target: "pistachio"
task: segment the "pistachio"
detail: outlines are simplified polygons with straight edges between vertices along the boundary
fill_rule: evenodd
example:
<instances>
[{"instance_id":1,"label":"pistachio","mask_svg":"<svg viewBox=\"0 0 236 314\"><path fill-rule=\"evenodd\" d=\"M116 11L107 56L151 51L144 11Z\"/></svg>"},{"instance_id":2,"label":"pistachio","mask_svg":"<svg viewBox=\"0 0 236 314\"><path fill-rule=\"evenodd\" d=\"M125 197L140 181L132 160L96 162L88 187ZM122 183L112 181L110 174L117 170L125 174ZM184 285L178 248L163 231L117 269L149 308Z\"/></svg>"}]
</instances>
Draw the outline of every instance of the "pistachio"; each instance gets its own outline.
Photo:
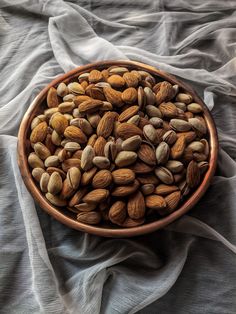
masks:
<instances>
[{"instance_id":1,"label":"pistachio","mask_svg":"<svg viewBox=\"0 0 236 314\"><path fill-rule=\"evenodd\" d=\"M157 117L153 117L151 118L150 118L149 122L156 128L162 128L163 124L163 120L161 118Z\"/></svg>"},{"instance_id":2,"label":"pistachio","mask_svg":"<svg viewBox=\"0 0 236 314\"><path fill-rule=\"evenodd\" d=\"M197 103L192 103L187 106L188 111L194 113L194 114L201 113L203 111L202 106Z\"/></svg>"},{"instance_id":3,"label":"pistachio","mask_svg":"<svg viewBox=\"0 0 236 314\"><path fill-rule=\"evenodd\" d=\"M51 155L50 151L43 143L39 142L34 144L34 148L35 152L41 160L44 160Z\"/></svg>"},{"instance_id":4,"label":"pistachio","mask_svg":"<svg viewBox=\"0 0 236 314\"><path fill-rule=\"evenodd\" d=\"M74 167L72 167L68 170L67 175L67 179L70 186L72 188L75 190L77 189L80 183L81 177L81 173L79 169L80 168Z\"/></svg>"},{"instance_id":5,"label":"pistachio","mask_svg":"<svg viewBox=\"0 0 236 314\"><path fill-rule=\"evenodd\" d=\"M206 126L197 118L190 118L188 121L189 123L195 131L201 134L206 134L207 130L206 131Z\"/></svg>"},{"instance_id":6,"label":"pistachio","mask_svg":"<svg viewBox=\"0 0 236 314\"><path fill-rule=\"evenodd\" d=\"M40 168L34 168L32 171L32 175L37 182L41 182L40 181L42 175L45 171L44 169Z\"/></svg>"},{"instance_id":7,"label":"pistachio","mask_svg":"<svg viewBox=\"0 0 236 314\"><path fill-rule=\"evenodd\" d=\"M139 124L140 120L140 116L139 115L135 115L126 121L128 122L126 123L131 123L137 125Z\"/></svg>"},{"instance_id":8,"label":"pistachio","mask_svg":"<svg viewBox=\"0 0 236 314\"><path fill-rule=\"evenodd\" d=\"M140 147L142 140L140 136L139 135L135 135L122 142L121 146L123 150L128 151L135 151Z\"/></svg>"},{"instance_id":9,"label":"pistachio","mask_svg":"<svg viewBox=\"0 0 236 314\"><path fill-rule=\"evenodd\" d=\"M73 83L68 84L68 88L69 92L76 95L82 94L86 93L85 92L83 88L80 84L76 82L71 82Z\"/></svg>"},{"instance_id":10,"label":"pistachio","mask_svg":"<svg viewBox=\"0 0 236 314\"><path fill-rule=\"evenodd\" d=\"M147 105L146 107L146 111L149 117L155 117L162 118L162 114L160 110L156 107L152 105Z\"/></svg>"},{"instance_id":11,"label":"pistachio","mask_svg":"<svg viewBox=\"0 0 236 314\"><path fill-rule=\"evenodd\" d=\"M174 105L178 108L184 111L185 112L187 108L185 103L181 102L174 102Z\"/></svg>"},{"instance_id":12,"label":"pistachio","mask_svg":"<svg viewBox=\"0 0 236 314\"><path fill-rule=\"evenodd\" d=\"M81 149L81 147L79 143L75 142L67 142L64 147L65 150L69 152L74 152L80 149Z\"/></svg>"},{"instance_id":13,"label":"pistachio","mask_svg":"<svg viewBox=\"0 0 236 314\"><path fill-rule=\"evenodd\" d=\"M47 186L47 191L52 194L54 195L59 193L61 191L62 187L62 179L59 173L57 172L53 172L50 177ZM46 192L45 190L44 192Z\"/></svg>"},{"instance_id":14,"label":"pistachio","mask_svg":"<svg viewBox=\"0 0 236 314\"><path fill-rule=\"evenodd\" d=\"M155 188L154 184L145 184L141 186L141 190L144 195L149 195L153 193Z\"/></svg>"},{"instance_id":15,"label":"pistachio","mask_svg":"<svg viewBox=\"0 0 236 314\"><path fill-rule=\"evenodd\" d=\"M143 128L143 132L144 136L147 140L148 141L149 141L154 144L157 144L159 141L155 128L154 129L153 125L149 124L150 125L145 125Z\"/></svg>"},{"instance_id":16,"label":"pistachio","mask_svg":"<svg viewBox=\"0 0 236 314\"><path fill-rule=\"evenodd\" d=\"M182 162L175 160L170 160L165 164L167 165L165 165L167 169L171 171L173 173L177 173L181 172L184 168L184 166Z\"/></svg>"},{"instance_id":17,"label":"pistachio","mask_svg":"<svg viewBox=\"0 0 236 314\"><path fill-rule=\"evenodd\" d=\"M109 168L110 164L110 162L108 158L107 157L99 156L95 156L93 159L93 164L99 168L100 169L105 169Z\"/></svg>"},{"instance_id":18,"label":"pistachio","mask_svg":"<svg viewBox=\"0 0 236 314\"><path fill-rule=\"evenodd\" d=\"M54 155L50 156L47 158L46 159L44 162L45 166L48 167L57 167L59 164L59 160L58 156Z\"/></svg>"},{"instance_id":19,"label":"pistachio","mask_svg":"<svg viewBox=\"0 0 236 314\"><path fill-rule=\"evenodd\" d=\"M57 95L61 97L65 97L68 93L69 91L67 85L63 82L59 84L57 88Z\"/></svg>"},{"instance_id":20,"label":"pistachio","mask_svg":"<svg viewBox=\"0 0 236 314\"><path fill-rule=\"evenodd\" d=\"M104 152L105 158L106 156L109 160L114 161L118 152L117 150L117 146L114 142L110 141L106 143L104 148Z\"/></svg>"},{"instance_id":21,"label":"pistachio","mask_svg":"<svg viewBox=\"0 0 236 314\"><path fill-rule=\"evenodd\" d=\"M146 94L147 105L154 105L156 101L156 99L155 95L152 90L151 88L147 87L145 87L144 90L145 96Z\"/></svg>"},{"instance_id":22,"label":"pistachio","mask_svg":"<svg viewBox=\"0 0 236 314\"><path fill-rule=\"evenodd\" d=\"M167 168L163 167L159 167L155 169L155 174L163 183L168 184L172 184L174 181L173 175L172 174Z\"/></svg>"},{"instance_id":23,"label":"pistachio","mask_svg":"<svg viewBox=\"0 0 236 314\"><path fill-rule=\"evenodd\" d=\"M164 142L165 142L169 145L171 145L175 143L177 139L177 136L175 132L176 131L170 130L168 131L164 134L162 138Z\"/></svg>"},{"instance_id":24,"label":"pistachio","mask_svg":"<svg viewBox=\"0 0 236 314\"><path fill-rule=\"evenodd\" d=\"M167 143L166 142L162 142L157 146L156 151L156 157L158 166L160 164L165 164L167 161L169 157L170 151L170 149Z\"/></svg>"},{"instance_id":25,"label":"pistachio","mask_svg":"<svg viewBox=\"0 0 236 314\"><path fill-rule=\"evenodd\" d=\"M84 149L82 153L81 160L81 167L85 172L93 167L93 161L95 154L93 146L87 145Z\"/></svg>"},{"instance_id":26,"label":"pistachio","mask_svg":"<svg viewBox=\"0 0 236 314\"><path fill-rule=\"evenodd\" d=\"M28 157L28 162L31 168L43 168L44 170L44 164L42 160L34 153L30 153L30 155Z\"/></svg>"},{"instance_id":27,"label":"pistachio","mask_svg":"<svg viewBox=\"0 0 236 314\"><path fill-rule=\"evenodd\" d=\"M59 197L54 195L50 193L46 193L46 195L45 195L49 202L56 206L61 207L67 206L65 205L67 204L66 200L64 200L60 198Z\"/></svg>"},{"instance_id":28,"label":"pistachio","mask_svg":"<svg viewBox=\"0 0 236 314\"><path fill-rule=\"evenodd\" d=\"M170 125L173 130L179 132L185 132L190 130L191 129L191 125L190 122L184 121L186 120L176 119L171 119L170 121Z\"/></svg>"},{"instance_id":29,"label":"pistachio","mask_svg":"<svg viewBox=\"0 0 236 314\"><path fill-rule=\"evenodd\" d=\"M137 154L135 152L129 151L123 151L119 152L115 160L115 164L119 167L124 167L132 164L136 161L137 157Z\"/></svg>"},{"instance_id":30,"label":"pistachio","mask_svg":"<svg viewBox=\"0 0 236 314\"><path fill-rule=\"evenodd\" d=\"M194 152L199 152L199 153L203 152L204 148L204 144L202 142L198 141L194 141L192 142L186 147L192 150Z\"/></svg>"},{"instance_id":31,"label":"pistachio","mask_svg":"<svg viewBox=\"0 0 236 314\"><path fill-rule=\"evenodd\" d=\"M46 193L48 190L48 184L50 177L50 175L46 172L44 172L41 177L40 182L40 188L42 192Z\"/></svg>"},{"instance_id":32,"label":"pistachio","mask_svg":"<svg viewBox=\"0 0 236 314\"><path fill-rule=\"evenodd\" d=\"M176 100L177 102L181 102L187 104L191 103L192 100L192 96L188 94L183 93L179 93L178 95L177 93Z\"/></svg>"}]
</instances>

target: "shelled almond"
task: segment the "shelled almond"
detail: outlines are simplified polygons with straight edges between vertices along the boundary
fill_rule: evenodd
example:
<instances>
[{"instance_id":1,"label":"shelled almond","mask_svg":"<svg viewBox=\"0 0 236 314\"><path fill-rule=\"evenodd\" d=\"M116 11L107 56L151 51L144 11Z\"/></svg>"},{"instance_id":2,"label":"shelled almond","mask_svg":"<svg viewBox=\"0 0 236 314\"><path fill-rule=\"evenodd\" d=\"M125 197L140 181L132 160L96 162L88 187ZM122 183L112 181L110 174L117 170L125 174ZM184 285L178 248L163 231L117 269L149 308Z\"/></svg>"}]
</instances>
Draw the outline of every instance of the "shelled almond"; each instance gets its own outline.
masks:
<instances>
[{"instance_id":1,"label":"shelled almond","mask_svg":"<svg viewBox=\"0 0 236 314\"><path fill-rule=\"evenodd\" d=\"M32 149L28 157L28 163L32 170L32 176L46 198L52 205L62 207L75 213L78 221L85 224L98 224L103 221L127 228L140 225L151 219L159 219L177 209L200 184L209 165L209 150L208 133L202 106L194 101L193 96L179 87L154 76L147 72L124 67L114 67L101 70L95 69L87 73L83 73L67 84L63 82L49 89L42 112L32 120L29 138Z\"/></svg>"}]
</instances>

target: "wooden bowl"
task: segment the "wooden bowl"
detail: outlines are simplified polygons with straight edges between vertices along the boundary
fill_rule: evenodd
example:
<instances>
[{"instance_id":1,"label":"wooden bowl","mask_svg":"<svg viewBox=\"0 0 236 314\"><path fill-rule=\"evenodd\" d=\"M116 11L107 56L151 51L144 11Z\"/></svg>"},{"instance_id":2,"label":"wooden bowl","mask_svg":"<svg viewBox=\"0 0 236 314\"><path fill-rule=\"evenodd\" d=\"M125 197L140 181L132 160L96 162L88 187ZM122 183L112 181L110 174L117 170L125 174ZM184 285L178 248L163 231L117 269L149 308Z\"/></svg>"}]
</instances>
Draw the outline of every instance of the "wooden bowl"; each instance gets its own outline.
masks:
<instances>
[{"instance_id":1,"label":"wooden bowl","mask_svg":"<svg viewBox=\"0 0 236 314\"><path fill-rule=\"evenodd\" d=\"M110 237L128 237L140 235L152 232L156 230L164 227L180 217L191 209L200 199L206 191L214 174L216 168L218 151L218 141L216 128L214 122L208 109L201 99L191 87L177 79L173 76L148 65L142 63L131 61L102 61L95 63L81 66L55 79L42 90L29 107L23 118L19 131L18 138L18 163L25 184L32 196L46 212L62 223L72 228L101 236ZM208 129L210 150L209 167L200 185L192 195L175 211L169 215L158 220L147 223L143 225L131 228L123 228L105 225L92 226L81 223L76 220L76 215L64 209L53 207L47 200L36 185L32 176L28 163L27 158L30 148L29 138L31 121L40 111L40 107L45 98L50 87L57 85L63 81L68 82L82 73L88 72L95 68L100 70L114 65L121 66L138 70L142 70L150 72L153 76L158 76L174 84L178 84L179 86L187 91L192 95L194 102L201 104L203 108L203 113Z\"/></svg>"}]
</instances>

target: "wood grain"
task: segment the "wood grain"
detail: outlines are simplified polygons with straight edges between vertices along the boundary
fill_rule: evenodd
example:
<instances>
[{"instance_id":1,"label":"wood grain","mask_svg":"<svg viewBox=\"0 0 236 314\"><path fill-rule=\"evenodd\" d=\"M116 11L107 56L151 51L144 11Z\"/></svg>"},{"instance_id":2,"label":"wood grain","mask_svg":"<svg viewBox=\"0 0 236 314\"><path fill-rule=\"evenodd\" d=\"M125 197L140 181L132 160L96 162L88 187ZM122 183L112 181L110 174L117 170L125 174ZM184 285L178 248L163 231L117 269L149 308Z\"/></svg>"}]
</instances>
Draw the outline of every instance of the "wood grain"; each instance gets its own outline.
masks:
<instances>
[{"instance_id":1,"label":"wood grain","mask_svg":"<svg viewBox=\"0 0 236 314\"><path fill-rule=\"evenodd\" d=\"M214 122L208 109L201 99L191 87L169 74L148 65L132 61L124 61L103 61L79 67L59 77L54 80L42 90L29 107L23 118L18 135L18 164L25 184L35 200L45 211L56 219L69 227L82 231L106 237L128 237L140 235L152 232L156 230L164 227L179 218L191 209L200 199L204 194L209 186L216 169L218 152L218 140L216 128ZM30 143L28 139L30 131L30 125L33 118L40 112L48 91L50 87L58 85L62 81L67 82L74 80L81 74L90 71L95 68L101 70L111 66L122 66L138 70L149 71L152 75L157 76L174 84L178 84L182 88L189 92L192 95L194 102L201 104L202 106L209 133L210 155L209 168L201 184L197 189L181 206L181 207L168 216L160 219L137 227L124 229L125 228L117 228L110 225L89 226L79 222L76 219L76 215L64 209L57 208L51 205L42 194L34 182L27 160L28 153L30 149Z\"/></svg>"}]
</instances>

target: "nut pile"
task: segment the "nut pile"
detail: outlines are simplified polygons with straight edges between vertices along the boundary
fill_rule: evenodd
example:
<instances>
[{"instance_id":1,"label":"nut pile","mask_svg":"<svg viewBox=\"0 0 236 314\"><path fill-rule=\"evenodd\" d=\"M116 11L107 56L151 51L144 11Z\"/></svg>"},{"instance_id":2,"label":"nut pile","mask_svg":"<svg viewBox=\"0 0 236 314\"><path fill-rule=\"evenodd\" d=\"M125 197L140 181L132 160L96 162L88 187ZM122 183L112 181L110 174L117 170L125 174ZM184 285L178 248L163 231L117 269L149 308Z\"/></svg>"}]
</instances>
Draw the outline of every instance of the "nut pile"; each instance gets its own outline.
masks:
<instances>
[{"instance_id":1,"label":"nut pile","mask_svg":"<svg viewBox=\"0 0 236 314\"><path fill-rule=\"evenodd\" d=\"M32 150L28 157L28 162L32 170L32 175L50 203L59 207L64 207L76 214L77 220L86 224L99 224L102 220L123 227L131 227L143 224L148 216L157 219L174 211L182 200L198 186L208 167L209 149L206 124L202 114L202 107L193 101L192 96L175 85L154 77L148 72L114 66L100 71L95 69L88 73L84 73L68 84L60 83L57 88L51 87L47 95L47 108L32 120L30 139Z\"/></svg>"}]
</instances>

